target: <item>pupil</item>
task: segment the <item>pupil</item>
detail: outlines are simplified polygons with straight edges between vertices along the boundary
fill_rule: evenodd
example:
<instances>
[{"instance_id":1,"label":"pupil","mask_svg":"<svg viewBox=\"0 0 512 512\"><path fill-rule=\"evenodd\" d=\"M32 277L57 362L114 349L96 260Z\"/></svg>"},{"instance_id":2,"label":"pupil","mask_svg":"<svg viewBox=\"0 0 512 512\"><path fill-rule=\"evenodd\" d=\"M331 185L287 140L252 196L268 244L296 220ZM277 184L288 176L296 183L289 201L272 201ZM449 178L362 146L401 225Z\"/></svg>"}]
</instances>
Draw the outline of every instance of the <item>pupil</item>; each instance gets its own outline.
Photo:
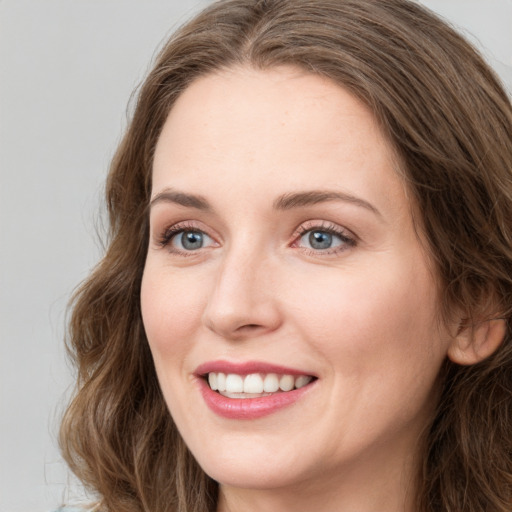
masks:
<instances>
[{"instance_id":1,"label":"pupil","mask_svg":"<svg viewBox=\"0 0 512 512\"><path fill-rule=\"evenodd\" d=\"M189 250L193 250L201 248L203 244L203 237L201 233L197 232L187 232L182 234L182 244L185 249Z\"/></svg>"},{"instance_id":2,"label":"pupil","mask_svg":"<svg viewBox=\"0 0 512 512\"><path fill-rule=\"evenodd\" d=\"M309 241L312 248L321 250L322 249L327 249L331 247L332 243L332 235L329 233L316 231L309 234Z\"/></svg>"}]
</instances>

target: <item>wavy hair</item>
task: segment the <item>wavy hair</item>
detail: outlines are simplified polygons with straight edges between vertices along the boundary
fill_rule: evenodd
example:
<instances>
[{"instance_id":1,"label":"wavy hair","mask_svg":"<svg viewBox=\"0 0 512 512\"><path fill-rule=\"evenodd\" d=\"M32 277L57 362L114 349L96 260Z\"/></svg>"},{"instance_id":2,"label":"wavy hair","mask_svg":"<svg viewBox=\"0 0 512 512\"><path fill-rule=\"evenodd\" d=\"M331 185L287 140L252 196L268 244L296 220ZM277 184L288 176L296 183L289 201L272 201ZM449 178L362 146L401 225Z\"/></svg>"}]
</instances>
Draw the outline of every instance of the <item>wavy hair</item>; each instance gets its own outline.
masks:
<instances>
[{"instance_id":1,"label":"wavy hair","mask_svg":"<svg viewBox=\"0 0 512 512\"><path fill-rule=\"evenodd\" d=\"M131 122L113 160L105 189L110 226L105 256L73 297L67 347L77 369L77 391L63 419L60 439L64 456L75 474L100 497L102 510L112 512L214 512L218 487L200 468L186 448L163 401L141 319L139 293L148 242L148 213L153 153L160 131L177 97L198 77L229 67L247 64L261 70L287 64L326 77L356 96L371 109L399 157L404 178L439 278L442 307L447 314L454 309L466 311L468 320L499 316L507 320L507 334L499 349L482 363L462 367L447 361L440 376L441 397L422 452L416 509L421 512L510 512L512 504L512 140L512 109L509 97L477 51L443 21L411 0L223 0L216 2L175 33L161 51L140 90Z\"/></svg>"}]
</instances>

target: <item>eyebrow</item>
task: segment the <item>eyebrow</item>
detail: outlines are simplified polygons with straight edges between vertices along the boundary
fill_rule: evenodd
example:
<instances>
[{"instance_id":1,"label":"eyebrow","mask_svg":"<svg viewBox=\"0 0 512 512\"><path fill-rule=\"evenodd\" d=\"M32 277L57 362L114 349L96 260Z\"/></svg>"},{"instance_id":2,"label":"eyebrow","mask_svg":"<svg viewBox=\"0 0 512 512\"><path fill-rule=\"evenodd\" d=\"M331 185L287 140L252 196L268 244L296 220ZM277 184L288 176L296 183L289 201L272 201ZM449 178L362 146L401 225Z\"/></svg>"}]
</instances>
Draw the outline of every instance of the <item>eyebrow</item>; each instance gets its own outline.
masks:
<instances>
[{"instance_id":1,"label":"eyebrow","mask_svg":"<svg viewBox=\"0 0 512 512\"><path fill-rule=\"evenodd\" d=\"M165 189L156 195L150 202L150 208L159 203L173 203L181 206L193 208L204 211L211 211L212 209L207 200L202 196L180 192L172 189Z\"/></svg>"},{"instance_id":2,"label":"eyebrow","mask_svg":"<svg viewBox=\"0 0 512 512\"><path fill-rule=\"evenodd\" d=\"M314 190L309 191L285 194L276 199L273 204L274 209L281 210L287 210L332 201L338 201L347 202L366 209L381 217L381 214L375 206L361 198L343 192L331 191Z\"/></svg>"},{"instance_id":3,"label":"eyebrow","mask_svg":"<svg viewBox=\"0 0 512 512\"><path fill-rule=\"evenodd\" d=\"M381 217L381 214L375 206L361 198L350 194L336 191L313 190L309 191L290 193L284 194L278 197L273 203L274 210L288 210L333 201L340 201L350 203L368 210ZM213 209L205 197L198 195L186 193L170 189L165 189L153 198L150 203L150 208L159 203L171 203L208 212L212 211Z\"/></svg>"}]
</instances>

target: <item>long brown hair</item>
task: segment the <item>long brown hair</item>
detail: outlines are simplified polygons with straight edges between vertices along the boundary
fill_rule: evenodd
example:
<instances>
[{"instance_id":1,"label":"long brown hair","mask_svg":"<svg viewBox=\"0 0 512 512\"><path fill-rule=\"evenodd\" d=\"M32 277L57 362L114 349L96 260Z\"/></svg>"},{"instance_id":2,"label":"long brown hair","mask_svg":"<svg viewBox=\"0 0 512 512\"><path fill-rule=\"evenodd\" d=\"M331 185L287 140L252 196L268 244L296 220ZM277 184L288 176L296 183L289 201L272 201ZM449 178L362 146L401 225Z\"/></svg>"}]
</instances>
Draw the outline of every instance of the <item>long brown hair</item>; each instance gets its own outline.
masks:
<instances>
[{"instance_id":1,"label":"long brown hair","mask_svg":"<svg viewBox=\"0 0 512 512\"><path fill-rule=\"evenodd\" d=\"M510 339L512 310L512 108L507 94L477 52L449 26L418 4L405 0L225 0L216 2L183 27L167 42L140 91L133 118L113 161L105 190L110 224L107 253L73 298L68 342L69 350L77 368L77 391L62 422L61 445L65 458L78 477L98 494L105 512L204 512L216 509L217 484L201 470L180 438L160 392L140 315L139 292L148 241L147 207L150 195L153 150L164 122L178 95L197 77L242 63L261 69L290 64L331 79L368 105L398 154L407 186L439 277L443 311L448 315L453 308L467 312L468 320L495 314L507 319L507 334L500 348L484 362L466 367L447 362L441 375L442 396L427 437L419 481L418 512L510 512L512 503L512 344Z\"/></svg>"}]
</instances>

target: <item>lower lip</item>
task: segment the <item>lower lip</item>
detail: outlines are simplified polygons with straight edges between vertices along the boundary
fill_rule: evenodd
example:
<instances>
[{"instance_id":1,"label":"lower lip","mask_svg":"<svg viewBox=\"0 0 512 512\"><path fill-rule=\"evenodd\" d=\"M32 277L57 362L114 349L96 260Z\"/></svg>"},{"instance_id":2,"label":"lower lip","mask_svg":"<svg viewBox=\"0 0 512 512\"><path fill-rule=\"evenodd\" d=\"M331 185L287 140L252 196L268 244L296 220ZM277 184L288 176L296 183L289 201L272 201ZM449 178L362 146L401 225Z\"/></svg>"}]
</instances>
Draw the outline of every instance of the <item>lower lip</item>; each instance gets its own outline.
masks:
<instances>
[{"instance_id":1,"label":"lower lip","mask_svg":"<svg viewBox=\"0 0 512 512\"><path fill-rule=\"evenodd\" d=\"M255 419L270 415L284 408L294 404L309 391L313 383L292 391L276 393L268 396L256 398L238 399L228 398L212 390L204 379L198 378L202 395L208 407L216 414L225 418L232 419Z\"/></svg>"}]
</instances>

